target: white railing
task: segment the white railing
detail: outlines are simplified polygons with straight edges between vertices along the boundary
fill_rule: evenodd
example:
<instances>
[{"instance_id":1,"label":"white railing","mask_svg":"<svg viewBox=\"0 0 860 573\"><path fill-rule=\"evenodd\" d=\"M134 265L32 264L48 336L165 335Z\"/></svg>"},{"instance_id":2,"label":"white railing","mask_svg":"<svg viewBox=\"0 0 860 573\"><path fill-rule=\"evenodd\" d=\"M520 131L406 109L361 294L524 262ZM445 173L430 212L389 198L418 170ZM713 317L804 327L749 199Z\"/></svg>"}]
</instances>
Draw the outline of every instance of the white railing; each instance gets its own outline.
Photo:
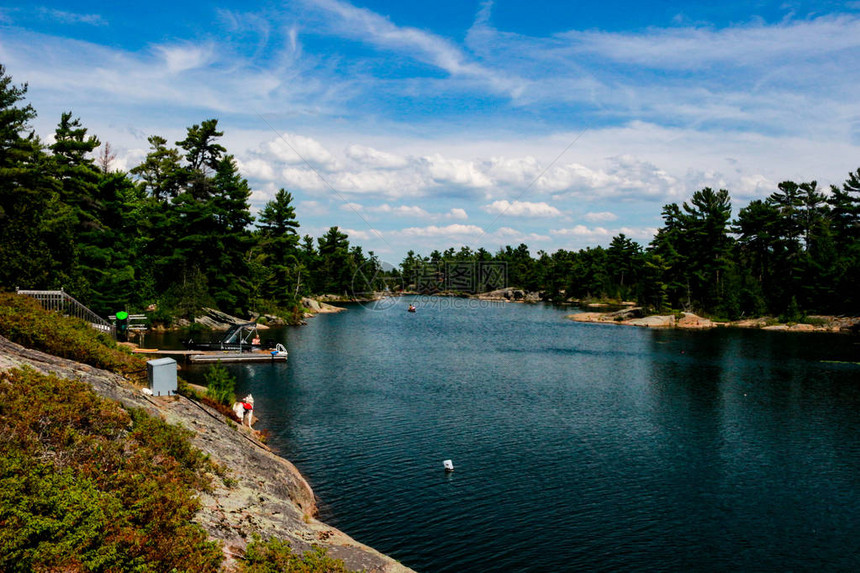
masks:
<instances>
[{"instance_id":1,"label":"white railing","mask_svg":"<svg viewBox=\"0 0 860 573\"><path fill-rule=\"evenodd\" d=\"M62 290L28 290L16 289L17 294L28 296L39 301L45 309L57 311L64 315L76 317L90 323L92 327L115 336L115 326L110 322L104 319Z\"/></svg>"}]
</instances>

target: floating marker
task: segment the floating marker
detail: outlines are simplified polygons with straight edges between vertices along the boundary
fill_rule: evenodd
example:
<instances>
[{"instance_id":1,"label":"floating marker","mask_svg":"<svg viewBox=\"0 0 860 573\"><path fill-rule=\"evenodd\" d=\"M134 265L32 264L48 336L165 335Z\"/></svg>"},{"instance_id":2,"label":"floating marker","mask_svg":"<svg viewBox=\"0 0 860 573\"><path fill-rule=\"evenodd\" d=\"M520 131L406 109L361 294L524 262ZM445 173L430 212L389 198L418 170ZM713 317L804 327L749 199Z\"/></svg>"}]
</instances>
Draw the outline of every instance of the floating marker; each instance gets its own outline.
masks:
<instances>
[{"instance_id":1,"label":"floating marker","mask_svg":"<svg viewBox=\"0 0 860 573\"><path fill-rule=\"evenodd\" d=\"M446 472L453 472L454 468L452 460L448 459L443 461L443 466Z\"/></svg>"}]
</instances>

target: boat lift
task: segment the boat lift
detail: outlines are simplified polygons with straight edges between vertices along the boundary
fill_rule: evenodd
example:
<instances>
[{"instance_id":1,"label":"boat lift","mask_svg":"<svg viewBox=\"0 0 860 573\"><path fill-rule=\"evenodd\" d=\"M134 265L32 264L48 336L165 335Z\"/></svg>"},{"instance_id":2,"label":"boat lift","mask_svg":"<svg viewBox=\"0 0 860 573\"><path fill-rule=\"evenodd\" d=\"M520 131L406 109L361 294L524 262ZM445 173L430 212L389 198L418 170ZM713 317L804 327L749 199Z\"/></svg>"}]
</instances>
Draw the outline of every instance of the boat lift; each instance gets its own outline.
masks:
<instances>
[{"instance_id":1,"label":"boat lift","mask_svg":"<svg viewBox=\"0 0 860 573\"><path fill-rule=\"evenodd\" d=\"M214 342L195 342L192 338L181 342L187 350L214 350L246 352L275 347L275 341L269 340L262 344L256 323L250 322L231 326L224 335L220 341Z\"/></svg>"}]
</instances>

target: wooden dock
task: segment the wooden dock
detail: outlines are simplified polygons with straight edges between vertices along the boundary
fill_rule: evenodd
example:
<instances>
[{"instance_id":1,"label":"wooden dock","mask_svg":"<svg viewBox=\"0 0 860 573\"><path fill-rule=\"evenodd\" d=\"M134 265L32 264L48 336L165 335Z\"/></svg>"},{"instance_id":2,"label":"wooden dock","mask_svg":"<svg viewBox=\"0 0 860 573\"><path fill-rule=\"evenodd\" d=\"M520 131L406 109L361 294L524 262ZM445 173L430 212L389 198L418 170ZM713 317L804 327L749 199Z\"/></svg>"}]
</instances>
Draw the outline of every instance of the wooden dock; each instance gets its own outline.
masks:
<instances>
[{"instance_id":1,"label":"wooden dock","mask_svg":"<svg viewBox=\"0 0 860 573\"><path fill-rule=\"evenodd\" d=\"M133 349L134 354L141 354L171 357L183 362L195 364L200 363L243 363L282 362L287 361L288 352L279 352L273 355L271 351L236 352L216 351L181 350L140 349Z\"/></svg>"}]
</instances>

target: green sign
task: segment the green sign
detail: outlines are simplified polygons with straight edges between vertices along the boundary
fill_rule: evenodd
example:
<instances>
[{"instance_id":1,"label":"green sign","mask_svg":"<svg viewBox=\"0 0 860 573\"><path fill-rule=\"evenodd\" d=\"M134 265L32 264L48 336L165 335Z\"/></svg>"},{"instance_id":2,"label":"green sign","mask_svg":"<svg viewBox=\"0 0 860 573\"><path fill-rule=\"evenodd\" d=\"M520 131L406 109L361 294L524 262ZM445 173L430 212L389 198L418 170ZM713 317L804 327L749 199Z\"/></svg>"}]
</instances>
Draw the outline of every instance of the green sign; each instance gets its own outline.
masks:
<instances>
[{"instance_id":1,"label":"green sign","mask_svg":"<svg viewBox=\"0 0 860 573\"><path fill-rule=\"evenodd\" d=\"M119 320L126 320L128 317L128 313L124 311L120 311L116 313L116 318Z\"/></svg>"}]
</instances>

